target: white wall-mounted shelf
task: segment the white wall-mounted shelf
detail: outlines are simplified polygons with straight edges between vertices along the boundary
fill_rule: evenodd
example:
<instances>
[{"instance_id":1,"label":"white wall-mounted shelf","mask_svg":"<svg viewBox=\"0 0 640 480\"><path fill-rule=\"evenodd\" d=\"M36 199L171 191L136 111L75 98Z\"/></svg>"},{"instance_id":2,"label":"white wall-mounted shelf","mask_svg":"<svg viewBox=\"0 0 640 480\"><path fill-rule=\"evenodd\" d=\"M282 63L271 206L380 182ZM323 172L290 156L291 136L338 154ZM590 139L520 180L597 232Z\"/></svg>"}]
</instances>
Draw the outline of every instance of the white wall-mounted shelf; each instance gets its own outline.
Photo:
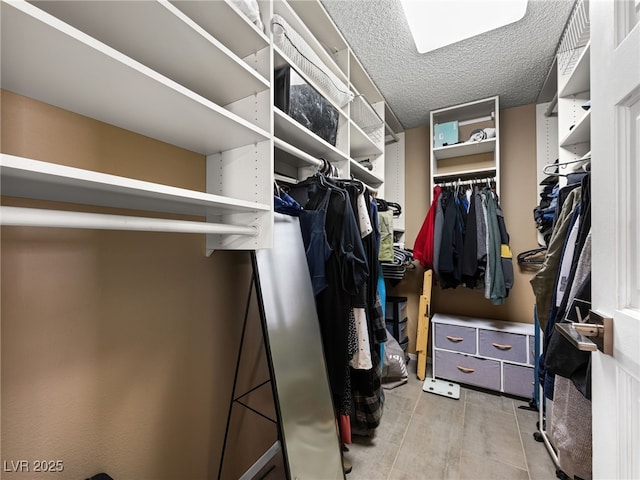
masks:
<instances>
[{"instance_id":1,"label":"white wall-mounted shelf","mask_svg":"<svg viewBox=\"0 0 640 480\"><path fill-rule=\"evenodd\" d=\"M155 1L134 2L128 1L105 2L93 1L44 1L37 4L44 10L88 35L214 102L223 106L269 88L269 80L258 73L228 48L171 3ZM200 2L221 4L215 10L220 11L225 2ZM261 48L268 48L266 43ZM184 51L187 44L188 52Z\"/></svg>"},{"instance_id":2,"label":"white wall-mounted shelf","mask_svg":"<svg viewBox=\"0 0 640 480\"><path fill-rule=\"evenodd\" d=\"M450 181L459 179L466 180L476 178L481 179L487 177L495 177L496 168L471 168L469 169L459 169L455 172L449 173L434 174L433 176L435 180L442 181Z\"/></svg>"},{"instance_id":3,"label":"white wall-mounted shelf","mask_svg":"<svg viewBox=\"0 0 640 480\"><path fill-rule=\"evenodd\" d=\"M0 169L1 187L3 195L61 202L127 209L189 215L200 216L269 211L271 206L232 198L129 178L92 171L5 154L0 154Z\"/></svg>"},{"instance_id":4,"label":"white wall-mounted shelf","mask_svg":"<svg viewBox=\"0 0 640 480\"><path fill-rule=\"evenodd\" d=\"M584 115L566 135L562 139L560 142L560 147L567 147L581 143L590 142L590 131L591 121L590 109Z\"/></svg>"},{"instance_id":5,"label":"white wall-mounted shelf","mask_svg":"<svg viewBox=\"0 0 640 480\"><path fill-rule=\"evenodd\" d=\"M491 139L486 139L479 142L473 142L463 143L441 147L433 149L433 154L437 160L486 153L495 151L496 145L496 138L489 138Z\"/></svg>"},{"instance_id":6,"label":"white wall-mounted shelf","mask_svg":"<svg viewBox=\"0 0 640 480\"><path fill-rule=\"evenodd\" d=\"M380 93L357 57L353 53L350 57L349 71L350 73L350 81L356 92L363 95L372 103L377 103L384 100Z\"/></svg>"},{"instance_id":7,"label":"white wall-mounted shelf","mask_svg":"<svg viewBox=\"0 0 640 480\"><path fill-rule=\"evenodd\" d=\"M579 58L573 71L568 76L560 77L559 80L559 97L567 97L579 93L590 91L590 42L584 48Z\"/></svg>"},{"instance_id":8,"label":"white wall-mounted shelf","mask_svg":"<svg viewBox=\"0 0 640 480\"><path fill-rule=\"evenodd\" d=\"M317 158L324 158L332 162L348 162L349 157L334 146L330 144L291 118L286 114L276 107L274 107L274 130L275 136Z\"/></svg>"},{"instance_id":9,"label":"white wall-mounted shelf","mask_svg":"<svg viewBox=\"0 0 640 480\"><path fill-rule=\"evenodd\" d=\"M309 167L309 166L317 168L322 165L322 161L312 156L308 153L288 143L281 139L276 137L274 140L274 145L278 152L276 159L280 162L287 164L296 168Z\"/></svg>"},{"instance_id":10,"label":"white wall-mounted shelf","mask_svg":"<svg viewBox=\"0 0 640 480\"><path fill-rule=\"evenodd\" d=\"M362 181L366 184L372 187L376 188L383 184L384 180L372 172L361 165L356 161L352 159L350 162L350 166L351 172L355 177Z\"/></svg>"},{"instance_id":11,"label":"white wall-mounted shelf","mask_svg":"<svg viewBox=\"0 0 640 480\"><path fill-rule=\"evenodd\" d=\"M288 2L281 0L274 0L273 5L273 13L280 16L297 32L319 57L326 67L338 77L342 81L346 84L348 83L347 72L343 71L337 64L335 60L326 50L310 29L311 24L304 23L300 17Z\"/></svg>"},{"instance_id":12,"label":"white wall-mounted shelf","mask_svg":"<svg viewBox=\"0 0 640 480\"><path fill-rule=\"evenodd\" d=\"M269 46L270 41L266 33L260 30L241 13L238 8L227 0L209 1L193 0L172 0L172 4L184 12L210 34L216 38L242 59Z\"/></svg>"},{"instance_id":13,"label":"white wall-mounted shelf","mask_svg":"<svg viewBox=\"0 0 640 480\"><path fill-rule=\"evenodd\" d=\"M342 35L336 28L334 23L322 4L319 2L311 2L307 0L290 0L288 3L290 7L296 14L303 23L312 29L312 35L336 61L335 55L348 50L348 43ZM336 62L343 72L348 73L345 67Z\"/></svg>"},{"instance_id":14,"label":"white wall-mounted shelf","mask_svg":"<svg viewBox=\"0 0 640 480\"><path fill-rule=\"evenodd\" d=\"M373 141L368 134L363 131L361 127L351 120L350 123L350 152L352 157L377 156L381 155L383 152L382 148Z\"/></svg>"},{"instance_id":15,"label":"white wall-mounted shelf","mask_svg":"<svg viewBox=\"0 0 640 480\"><path fill-rule=\"evenodd\" d=\"M2 3L2 88L83 115L203 154L218 152L268 139L269 133L162 75L27 3Z\"/></svg>"}]
</instances>

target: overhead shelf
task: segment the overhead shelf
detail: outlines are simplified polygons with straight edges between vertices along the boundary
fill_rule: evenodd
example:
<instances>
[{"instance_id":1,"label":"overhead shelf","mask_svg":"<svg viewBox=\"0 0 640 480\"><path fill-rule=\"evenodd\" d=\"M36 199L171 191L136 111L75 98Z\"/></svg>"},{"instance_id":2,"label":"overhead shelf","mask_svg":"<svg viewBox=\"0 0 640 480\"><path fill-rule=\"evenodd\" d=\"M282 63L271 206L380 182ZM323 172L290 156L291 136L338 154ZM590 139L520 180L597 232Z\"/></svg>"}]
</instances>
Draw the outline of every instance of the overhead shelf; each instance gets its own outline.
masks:
<instances>
[{"instance_id":1,"label":"overhead shelf","mask_svg":"<svg viewBox=\"0 0 640 480\"><path fill-rule=\"evenodd\" d=\"M322 139L288 116L278 108L274 106L274 132L276 137L300 149L317 158L324 158L331 162L349 162L349 157L327 142Z\"/></svg>"},{"instance_id":2,"label":"overhead shelf","mask_svg":"<svg viewBox=\"0 0 640 480\"><path fill-rule=\"evenodd\" d=\"M30 159L4 154L0 154L0 174L2 195L107 207L199 216L211 216L232 213L259 212L270 210L270 205L262 204L149 182Z\"/></svg>"},{"instance_id":3,"label":"overhead shelf","mask_svg":"<svg viewBox=\"0 0 640 480\"><path fill-rule=\"evenodd\" d=\"M434 179L438 179L440 181L455 180L459 179L466 180L470 177L473 179L485 174L489 177L493 177L496 171L496 167L490 168L484 168L462 169L455 172L451 172L437 173L433 175Z\"/></svg>"},{"instance_id":4,"label":"overhead shelf","mask_svg":"<svg viewBox=\"0 0 640 480\"><path fill-rule=\"evenodd\" d=\"M358 93L362 94L373 103L384 101L384 99L378 90L359 60L355 55L351 54L349 57L350 62L349 69L351 83L358 92Z\"/></svg>"},{"instance_id":5,"label":"overhead shelf","mask_svg":"<svg viewBox=\"0 0 640 480\"><path fill-rule=\"evenodd\" d=\"M350 131L351 139L350 148L351 156L354 157L376 156L382 154L383 152L382 148L375 143L352 119L350 122Z\"/></svg>"},{"instance_id":6,"label":"overhead shelf","mask_svg":"<svg viewBox=\"0 0 640 480\"><path fill-rule=\"evenodd\" d=\"M560 147L566 147L582 143L586 143L590 141L590 128L591 124L590 115L590 109L575 125L565 136L560 142Z\"/></svg>"},{"instance_id":7,"label":"overhead shelf","mask_svg":"<svg viewBox=\"0 0 640 480\"><path fill-rule=\"evenodd\" d=\"M384 180L365 168L356 161L352 159L350 162L350 167L352 175L366 184L375 188L376 188L383 184Z\"/></svg>"},{"instance_id":8,"label":"overhead shelf","mask_svg":"<svg viewBox=\"0 0 640 480\"><path fill-rule=\"evenodd\" d=\"M338 30L321 2L312 2L304 0L302 1L293 1L289 2L290 7L296 12L302 22L306 25L313 25L313 36L331 53L341 52L347 49L347 42Z\"/></svg>"},{"instance_id":9,"label":"overhead shelf","mask_svg":"<svg viewBox=\"0 0 640 480\"><path fill-rule=\"evenodd\" d=\"M37 2L40 8L88 35L197 93L219 105L225 105L247 97L269 88L269 82L229 49L171 3L154 1L52 1ZM226 2L200 2L224 5Z\"/></svg>"},{"instance_id":10,"label":"overhead shelf","mask_svg":"<svg viewBox=\"0 0 640 480\"><path fill-rule=\"evenodd\" d=\"M589 91L590 89L590 42L584 48L572 72L566 78L566 83L560 89L559 97L565 97L576 94ZM560 77L562 81L565 77Z\"/></svg>"},{"instance_id":11,"label":"overhead shelf","mask_svg":"<svg viewBox=\"0 0 640 480\"><path fill-rule=\"evenodd\" d=\"M277 1L273 3L273 13L282 17L309 46L318 56L323 63L325 67L329 68L338 78L346 84L347 82L347 77L345 73L336 63L334 59L325 49L316 36L312 33L293 8L287 2Z\"/></svg>"},{"instance_id":12,"label":"overhead shelf","mask_svg":"<svg viewBox=\"0 0 640 480\"><path fill-rule=\"evenodd\" d=\"M274 145L279 152L276 156L276 160L278 161L297 168L313 166L317 168L322 165L322 161L313 157L306 152L294 146L289 144L281 139L276 137L274 140Z\"/></svg>"},{"instance_id":13,"label":"overhead shelf","mask_svg":"<svg viewBox=\"0 0 640 480\"><path fill-rule=\"evenodd\" d=\"M269 133L153 70L59 20L31 4L21 3L2 3L2 88L43 102L203 154L212 154L269 139Z\"/></svg>"},{"instance_id":14,"label":"overhead shelf","mask_svg":"<svg viewBox=\"0 0 640 480\"><path fill-rule=\"evenodd\" d=\"M483 153L494 152L496 145L496 138L489 138L491 139L486 139L479 142L471 142L452 145L436 148L433 149L433 153L436 160L473 155Z\"/></svg>"},{"instance_id":15,"label":"overhead shelf","mask_svg":"<svg viewBox=\"0 0 640 480\"><path fill-rule=\"evenodd\" d=\"M210 34L216 38L230 49L237 55L242 58L269 46L270 41L266 34L251 22L247 18L238 8L227 0L210 1L194 0L172 0L172 4L184 12ZM223 24L226 28L219 28Z\"/></svg>"},{"instance_id":16,"label":"overhead shelf","mask_svg":"<svg viewBox=\"0 0 640 480\"><path fill-rule=\"evenodd\" d=\"M431 114L435 123L442 123L456 120L460 122L474 123L476 121L481 121L484 116L495 120L496 114L495 110L496 108L495 103L492 98L489 98L445 108L432 111Z\"/></svg>"}]
</instances>

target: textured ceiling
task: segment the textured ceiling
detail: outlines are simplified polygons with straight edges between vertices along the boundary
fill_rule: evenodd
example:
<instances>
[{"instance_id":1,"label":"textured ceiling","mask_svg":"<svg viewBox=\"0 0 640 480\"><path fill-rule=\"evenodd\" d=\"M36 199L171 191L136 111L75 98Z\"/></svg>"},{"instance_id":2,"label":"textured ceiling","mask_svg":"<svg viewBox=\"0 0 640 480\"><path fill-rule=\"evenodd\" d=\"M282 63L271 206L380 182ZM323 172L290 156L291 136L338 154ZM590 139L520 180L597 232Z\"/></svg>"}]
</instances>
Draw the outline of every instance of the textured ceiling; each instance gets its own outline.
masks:
<instances>
[{"instance_id":1,"label":"textured ceiling","mask_svg":"<svg viewBox=\"0 0 640 480\"><path fill-rule=\"evenodd\" d=\"M404 128L412 128L429 123L429 111L496 95L500 95L500 108L506 108L535 103L552 63L558 42L575 0L530 0L524 18L520 21L425 54L418 54L398 0L320 0L325 7ZM443 3L449 8L464 8L464 0L450 0Z\"/></svg>"}]
</instances>

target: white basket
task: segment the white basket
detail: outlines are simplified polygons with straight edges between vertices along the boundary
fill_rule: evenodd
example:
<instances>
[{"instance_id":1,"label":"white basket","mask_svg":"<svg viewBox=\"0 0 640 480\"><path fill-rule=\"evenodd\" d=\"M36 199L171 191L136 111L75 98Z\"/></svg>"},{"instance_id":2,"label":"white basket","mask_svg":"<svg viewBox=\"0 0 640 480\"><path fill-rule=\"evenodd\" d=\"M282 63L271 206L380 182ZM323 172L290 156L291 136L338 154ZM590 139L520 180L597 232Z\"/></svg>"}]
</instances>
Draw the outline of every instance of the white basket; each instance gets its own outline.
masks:
<instances>
[{"instance_id":1,"label":"white basket","mask_svg":"<svg viewBox=\"0 0 640 480\"><path fill-rule=\"evenodd\" d=\"M561 39L558 51L558 64L559 72L563 75L569 74L573 71L580 56L588 43L590 36L590 28L588 4L588 0L579 0L576 4Z\"/></svg>"},{"instance_id":2,"label":"white basket","mask_svg":"<svg viewBox=\"0 0 640 480\"><path fill-rule=\"evenodd\" d=\"M341 108L352 100L354 95L323 62L320 58L299 34L279 15L274 15L271 22L275 44L283 51L296 66L314 82L316 87L328 98Z\"/></svg>"},{"instance_id":3,"label":"white basket","mask_svg":"<svg viewBox=\"0 0 640 480\"><path fill-rule=\"evenodd\" d=\"M351 106L351 117L354 121L369 137L373 141L377 143L381 142L383 140L384 132L384 122L382 119L373 107L363 95L357 95L354 99L353 103Z\"/></svg>"}]
</instances>

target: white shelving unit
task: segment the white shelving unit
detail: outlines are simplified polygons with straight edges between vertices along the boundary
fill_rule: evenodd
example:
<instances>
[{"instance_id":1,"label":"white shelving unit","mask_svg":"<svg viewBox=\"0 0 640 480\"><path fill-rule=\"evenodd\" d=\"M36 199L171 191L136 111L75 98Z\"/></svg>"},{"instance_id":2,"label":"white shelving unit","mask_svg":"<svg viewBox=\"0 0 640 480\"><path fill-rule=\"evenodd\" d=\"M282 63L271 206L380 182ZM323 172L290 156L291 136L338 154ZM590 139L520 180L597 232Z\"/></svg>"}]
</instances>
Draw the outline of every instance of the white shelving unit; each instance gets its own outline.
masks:
<instances>
[{"instance_id":1,"label":"white shelving unit","mask_svg":"<svg viewBox=\"0 0 640 480\"><path fill-rule=\"evenodd\" d=\"M564 71L561 68L558 72L558 129L559 147L558 158L560 166L560 173L565 174L580 166L574 162L583 157L591 150L590 141L591 114L590 109L586 110L582 107L590 98L590 44L588 43L581 50L580 54L574 53L578 60L573 67ZM566 177L560 177L562 183Z\"/></svg>"},{"instance_id":2,"label":"white shelving unit","mask_svg":"<svg viewBox=\"0 0 640 480\"><path fill-rule=\"evenodd\" d=\"M499 109L499 97L496 96L430 112L430 135L431 139L430 174L431 196L435 185L444 182L460 180L464 181L485 178L491 178L495 180L496 189L499 193L500 162ZM459 130L459 143L435 147L434 125L457 121ZM495 137L487 138L480 141L467 141L474 130L484 128L495 128Z\"/></svg>"},{"instance_id":3,"label":"white shelving unit","mask_svg":"<svg viewBox=\"0 0 640 480\"><path fill-rule=\"evenodd\" d=\"M355 177L381 193L384 180L384 100L319 1L259 0L265 31L258 29L231 1L159 0L143 2L37 1L2 1L2 89L177 146L206 156L206 192L201 192L52 163L46 158L24 158L3 154L0 161L3 195L140 211L202 216L204 221L176 223L170 219L151 219L124 215L100 219L76 212L50 213L50 226L123 229L125 223L141 230L194 231L207 233L207 255L216 249L255 249L271 247L273 222L273 181L276 174L300 180L313 173L323 158L337 166L343 178ZM316 53L326 67L381 121L372 130L359 119L354 102L337 107L339 119L336 147L316 135L273 106L274 68L294 62L274 44L269 24L273 15L281 15ZM2 224L43 225L39 213L3 209ZM358 162L368 158L373 167L370 171ZM322 93L322 89L300 71L303 78Z\"/></svg>"},{"instance_id":4,"label":"white shelving unit","mask_svg":"<svg viewBox=\"0 0 640 480\"><path fill-rule=\"evenodd\" d=\"M31 198L171 213L185 213L205 216L207 223L229 227L208 230L221 233L207 235L207 253L217 248L235 249L264 248L271 246L272 214L272 160L271 119L269 115L255 119L255 111L269 112L271 67L254 68L200 26L207 18L192 18L168 2L42 2L38 5L18 1L2 4L2 88L16 93L208 156L208 176L217 178L207 182L207 192L193 191L48 163L46 158L26 159L2 155L2 193ZM252 50L269 59L269 41L226 1L215 6L221 17L251 33ZM263 182L245 181L249 164ZM185 41L191 47L190 55L184 55ZM175 231L170 221L166 219L166 231ZM86 228L96 228L90 221L80 222ZM25 210L23 224L29 225L30 217Z\"/></svg>"},{"instance_id":5,"label":"white shelving unit","mask_svg":"<svg viewBox=\"0 0 640 480\"><path fill-rule=\"evenodd\" d=\"M282 17L303 39L328 69L356 96L355 100L342 107L334 103L328 95L324 95L339 113L336 146L330 144L289 117L276 107L273 107L275 144L275 172L297 180L304 179L315 172L321 157L338 167L342 178L355 177L370 187L380 190L384 181L384 101L381 95L350 49L347 43L320 2L273 0L273 13ZM359 101L358 95L364 95L366 102L381 121L378 130L373 132L359 124L354 105ZM288 64L320 93L324 94L322 86L303 73L286 53L274 45L274 63L276 68ZM368 171L358 161L369 159L374 169Z\"/></svg>"}]
</instances>

